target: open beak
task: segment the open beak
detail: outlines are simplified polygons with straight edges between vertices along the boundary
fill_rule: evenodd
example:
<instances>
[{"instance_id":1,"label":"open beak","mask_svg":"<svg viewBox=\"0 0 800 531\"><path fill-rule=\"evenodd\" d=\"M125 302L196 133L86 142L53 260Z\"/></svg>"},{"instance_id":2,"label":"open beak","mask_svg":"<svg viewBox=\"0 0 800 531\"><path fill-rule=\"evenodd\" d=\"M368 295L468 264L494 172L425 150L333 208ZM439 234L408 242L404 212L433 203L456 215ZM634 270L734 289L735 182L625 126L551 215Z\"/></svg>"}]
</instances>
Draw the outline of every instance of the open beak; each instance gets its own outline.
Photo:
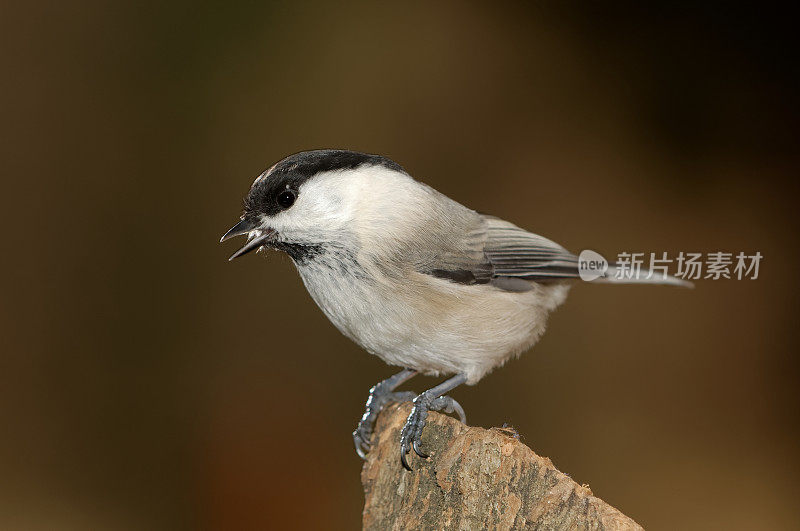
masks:
<instances>
[{"instance_id":1,"label":"open beak","mask_svg":"<svg viewBox=\"0 0 800 531\"><path fill-rule=\"evenodd\" d=\"M252 230L256 229L256 224L251 220L246 219L242 219L230 229L221 237L220 242L221 243L231 238L238 236L247 234Z\"/></svg>"},{"instance_id":2,"label":"open beak","mask_svg":"<svg viewBox=\"0 0 800 531\"><path fill-rule=\"evenodd\" d=\"M261 229L256 236L252 238L241 248L232 255L229 259L230 261L238 257L260 248L268 243L274 236L276 231L273 229ZM247 219L243 219L222 236L219 242L223 242L231 238L248 234L258 229L256 223Z\"/></svg>"}]
</instances>

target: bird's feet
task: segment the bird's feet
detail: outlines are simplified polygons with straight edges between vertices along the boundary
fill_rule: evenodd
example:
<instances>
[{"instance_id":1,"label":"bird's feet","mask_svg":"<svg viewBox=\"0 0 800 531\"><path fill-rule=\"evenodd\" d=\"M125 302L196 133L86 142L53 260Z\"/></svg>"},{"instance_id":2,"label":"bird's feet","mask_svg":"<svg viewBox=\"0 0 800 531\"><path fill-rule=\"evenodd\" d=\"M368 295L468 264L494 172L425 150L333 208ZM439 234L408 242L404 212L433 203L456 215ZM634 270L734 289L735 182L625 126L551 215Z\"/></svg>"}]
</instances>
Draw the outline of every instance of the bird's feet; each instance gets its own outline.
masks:
<instances>
[{"instance_id":1,"label":"bird's feet","mask_svg":"<svg viewBox=\"0 0 800 531\"><path fill-rule=\"evenodd\" d=\"M356 451L362 459L366 459L366 454L370 448L374 424L381 410L390 402L402 402L414 400L415 393L411 392L393 392L393 388L396 386L395 382L390 382L386 380L377 384L370 389L370 393L366 403L365 410L353 435Z\"/></svg>"},{"instance_id":2,"label":"bird's feet","mask_svg":"<svg viewBox=\"0 0 800 531\"><path fill-rule=\"evenodd\" d=\"M430 457L420 449L422 432L426 422L428 411L442 411L446 413L457 413L462 423L466 424L466 417L463 409L460 404L449 396L436 396L426 391L413 400L414 405L404 426L401 431L400 444L402 465L408 470L412 470L407 460L407 455L412 447L416 454L423 458Z\"/></svg>"}]
</instances>

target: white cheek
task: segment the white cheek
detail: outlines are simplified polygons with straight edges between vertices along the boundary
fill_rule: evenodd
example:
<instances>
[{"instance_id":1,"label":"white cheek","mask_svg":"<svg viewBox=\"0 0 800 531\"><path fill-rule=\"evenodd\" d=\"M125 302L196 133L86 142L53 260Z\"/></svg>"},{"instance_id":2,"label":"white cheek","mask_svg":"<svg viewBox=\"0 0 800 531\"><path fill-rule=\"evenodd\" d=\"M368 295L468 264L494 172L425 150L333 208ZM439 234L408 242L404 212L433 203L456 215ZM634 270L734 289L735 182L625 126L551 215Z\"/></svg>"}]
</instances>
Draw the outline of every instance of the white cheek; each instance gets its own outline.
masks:
<instances>
[{"instance_id":1,"label":"white cheek","mask_svg":"<svg viewBox=\"0 0 800 531\"><path fill-rule=\"evenodd\" d=\"M305 183L301 188L295 204L290 208L264 220L286 238L321 238L332 241L345 234L355 233L361 239L390 234L402 228L403 220L417 212L417 196L422 188L409 177L382 167L372 167L350 171L336 172L326 175L320 175ZM400 196L404 201L398 202Z\"/></svg>"},{"instance_id":2,"label":"white cheek","mask_svg":"<svg viewBox=\"0 0 800 531\"><path fill-rule=\"evenodd\" d=\"M267 221L271 226L288 237L293 236L301 237L305 234L340 230L351 221L351 209L347 207L347 202L342 199L343 188L336 186L337 178L328 176L326 179L307 183L303 186L294 205L288 209L277 214Z\"/></svg>"}]
</instances>

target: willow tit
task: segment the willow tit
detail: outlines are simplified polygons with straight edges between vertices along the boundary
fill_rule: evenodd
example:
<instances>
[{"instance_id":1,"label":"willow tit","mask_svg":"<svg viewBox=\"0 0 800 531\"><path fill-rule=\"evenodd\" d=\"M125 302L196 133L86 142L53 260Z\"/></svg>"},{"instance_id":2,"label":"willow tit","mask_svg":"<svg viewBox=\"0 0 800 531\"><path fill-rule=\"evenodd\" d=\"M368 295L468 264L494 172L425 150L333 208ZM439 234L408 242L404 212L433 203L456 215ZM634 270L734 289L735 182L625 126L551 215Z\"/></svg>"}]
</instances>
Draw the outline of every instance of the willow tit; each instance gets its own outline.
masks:
<instances>
[{"instance_id":1,"label":"willow tit","mask_svg":"<svg viewBox=\"0 0 800 531\"><path fill-rule=\"evenodd\" d=\"M477 213L411 177L401 166L386 157L344 150L315 150L290 155L261 174L254 182L244 202L244 215L220 240L247 234L248 242L229 259L270 247L287 253L292 259L309 293L331 322L346 336L372 354L404 370L371 388L364 415L353 434L357 453L363 458L369 449L373 426L380 410L390 401L413 400L413 407L399 438L402 465L410 470L406 457L412 447L420 457L427 457L420 448L422 431L429 409L455 413L466 423L462 406L445 394L462 383L473 385L487 373L533 346L545 330L547 315L564 301L571 281L579 277L577 257L555 243L498 218ZM454 376L421 394L395 391L397 387L417 373ZM652 278L653 283L679 284L677 278ZM615 281L609 273L599 280Z\"/></svg>"}]
</instances>

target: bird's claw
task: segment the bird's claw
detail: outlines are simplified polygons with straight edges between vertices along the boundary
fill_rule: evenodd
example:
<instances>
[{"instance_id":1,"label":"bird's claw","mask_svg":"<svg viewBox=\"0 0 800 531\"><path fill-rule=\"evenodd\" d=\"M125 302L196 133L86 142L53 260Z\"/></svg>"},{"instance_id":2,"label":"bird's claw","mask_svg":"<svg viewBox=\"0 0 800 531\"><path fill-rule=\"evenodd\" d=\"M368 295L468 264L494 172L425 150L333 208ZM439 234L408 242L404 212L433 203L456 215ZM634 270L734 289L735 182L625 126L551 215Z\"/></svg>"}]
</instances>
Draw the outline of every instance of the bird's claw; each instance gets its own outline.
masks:
<instances>
[{"instance_id":1,"label":"bird's claw","mask_svg":"<svg viewBox=\"0 0 800 531\"><path fill-rule=\"evenodd\" d=\"M433 400L429 409L431 410L443 412L448 414L457 413L462 424L467 424L466 416L462 406L454 399L448 396L441 396Z\"/></svg>"},{"instance_id":2,"label":"bird's claw","mask_svg":"<svg viewBox=\"0 0 800 531\"><path fill-rule=\"evenodd\" d=\"M365 411L361 418L357 427L353 432L353 436L356 452L362 459L366 459L366 455L370 449L374 424L381 410L390 402L397 402L412 401L415 396L413 392L389 392L381 389L381 384L378 384L370 390L370 394L366 404Z\"/></svg>"},{"instance_id":3,"label":"bird's claw","mask_svg":"<svg viewBox=\"0 0 800 531\"><path fill-rule=\"evenodd\" d=\"M401 463L406 470L411 471L407 456L412 448L417 455L427 459L429 455L421 450L421 435L426 422L428 411L442 411L446 413L457 413L462 423L466 424L466 417L462 406L455 400L448 396L442 396L434 398L424 392L413 400L414 405L401 432L400 443Z\"/></svg>"}]
</instances>

